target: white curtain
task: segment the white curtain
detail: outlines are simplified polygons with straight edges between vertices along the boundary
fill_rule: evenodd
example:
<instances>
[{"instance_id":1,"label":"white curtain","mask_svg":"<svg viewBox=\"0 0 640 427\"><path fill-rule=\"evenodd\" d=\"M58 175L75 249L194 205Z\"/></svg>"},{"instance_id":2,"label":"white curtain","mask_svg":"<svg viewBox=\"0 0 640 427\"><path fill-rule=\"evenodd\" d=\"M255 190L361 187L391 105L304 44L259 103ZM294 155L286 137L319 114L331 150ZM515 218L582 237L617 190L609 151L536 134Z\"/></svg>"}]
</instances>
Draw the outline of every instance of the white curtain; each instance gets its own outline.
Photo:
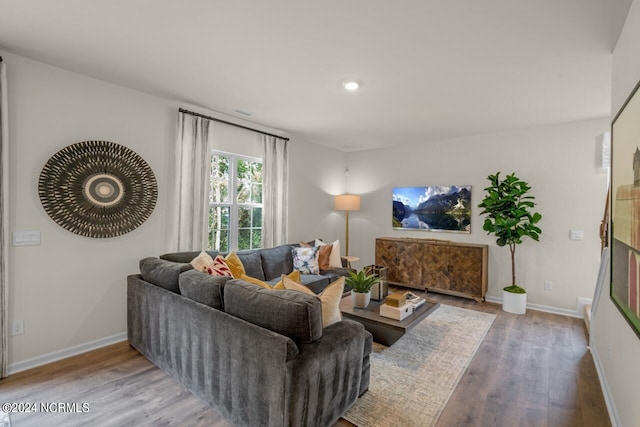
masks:
<instances>
[{"instance_id":1,"label":"white curtain","mask_svg":"<svg viewBox=\"0 0 640 427\"><path fill-rule=\"evenodd\" d=\"M176 181L174 191L174 201L171 202L176 212L171 220L173 228L170 234L170 250L177 251L196 251L206 249L208 238L208 215L212 143L213 137L213 122L205 118L179 111L179 120L177 141L175 154L176 162Z\"/></svg>"},{"instance_id":2,"label":"white curtain","mask_svg":"<svg viewBox=\"0 0 640 427\"><path fill-rule=\"evenodd\" d=\"M268 248L288 243L287 227L288 197L288 161L287 140L263 134L262 138L263 150L263 203L262 248Z\"/></svg>"},{"instance_id":3,"label":"white curtain","mask_svg":"<svg viewBox=\"0 0 640 427\"><path fill-rule=\"evenodd\" d=\"M0 174L0 288L0 378L7 377L8 345L8 290L9 286L8 259L9 244L8 191L8 123L6 66L0 57Z\"/></svg>"}]
</instances>

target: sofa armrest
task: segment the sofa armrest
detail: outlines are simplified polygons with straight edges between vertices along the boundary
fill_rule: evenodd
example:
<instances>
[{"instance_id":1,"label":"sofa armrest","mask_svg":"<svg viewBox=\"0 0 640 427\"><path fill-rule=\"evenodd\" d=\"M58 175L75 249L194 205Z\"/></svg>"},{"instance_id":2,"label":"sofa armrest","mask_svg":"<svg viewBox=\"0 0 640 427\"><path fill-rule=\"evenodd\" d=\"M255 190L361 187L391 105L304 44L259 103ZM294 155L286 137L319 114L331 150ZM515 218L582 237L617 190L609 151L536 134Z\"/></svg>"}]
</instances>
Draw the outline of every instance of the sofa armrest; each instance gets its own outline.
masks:
<instances>
[{"instance_id":1,"label":"sofa armrest","mask_svg":"<svg viewBox=\"0 0 640 427\"><path fill-rule=\"evenodd\" d=\"M287 424L291 426L306 425L333 425L356 401L361 394L361 390L368 388L369 374L369 366L368 357L371 350L370 335L360 323L346 319L326 327L320 340L310 343L298 343L299 354L287 363L287 371L286 392L290 399L290 406L285 412L289 417ZM365 366L367 373L362 373Z\"/></svg>"},{"instance_id":2,"label":"sofa armrest","mask_svg":"<svg viewBox=\"0 0 640 427\"><path fill-rule=\"evenodd\" d=\"M354 270L356 269L343 267L344 268L335 268L328 270L321 270L320 273L321 275L338 276L342 276L347 277L349 276L349 272L353 272L355 273L358 271Z\"/></svg>"},{"instance_id":3,"label":"sofa armrest","mask_svg":"<svg viewBox=\"0 0 640 427\"><path fill-rule=\"evenodd\" d=\"M127 304L128 320L128 338L130 345L188 389L236 425L283 426L286 418L283 409L286 405L286 366L288 360L296 359L298 348L291 339L232 316L144 281L138 275L128 276Z\"/></svg>"}]
</instances>

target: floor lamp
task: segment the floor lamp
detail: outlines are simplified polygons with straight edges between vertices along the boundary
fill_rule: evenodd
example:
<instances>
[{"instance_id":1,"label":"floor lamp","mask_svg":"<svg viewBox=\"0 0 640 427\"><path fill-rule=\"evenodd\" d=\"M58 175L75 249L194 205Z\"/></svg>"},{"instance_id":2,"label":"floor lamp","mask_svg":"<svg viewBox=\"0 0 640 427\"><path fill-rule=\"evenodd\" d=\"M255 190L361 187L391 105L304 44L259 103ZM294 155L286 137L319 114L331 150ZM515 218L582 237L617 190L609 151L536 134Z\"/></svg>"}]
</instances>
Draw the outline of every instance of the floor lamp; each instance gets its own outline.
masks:
<instances>
[{"instance_id":1,"label":"floor lamp","mask_svg":"<svg viewBox=\"0 0 640 427\"><path fill-rule=\"evenodd\" d=\"M349 257L349 211L356 211L360 210L360 196L351 194L344 194L335 196L334 203L334 209L340 211L345 211L346 215L346 225L345 242L346 246L345 251L345 255Z\"/></svg>"}]
</instances>

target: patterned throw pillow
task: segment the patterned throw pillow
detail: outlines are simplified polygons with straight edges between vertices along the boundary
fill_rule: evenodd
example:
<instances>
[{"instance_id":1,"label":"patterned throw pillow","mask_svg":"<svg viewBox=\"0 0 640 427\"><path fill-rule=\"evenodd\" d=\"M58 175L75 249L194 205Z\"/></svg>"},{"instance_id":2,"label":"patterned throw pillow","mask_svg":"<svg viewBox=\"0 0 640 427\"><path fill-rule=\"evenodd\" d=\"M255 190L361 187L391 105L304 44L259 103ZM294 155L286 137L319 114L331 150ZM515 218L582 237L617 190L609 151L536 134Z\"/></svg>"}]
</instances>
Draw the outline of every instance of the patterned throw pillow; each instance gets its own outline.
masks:
<instances>
[{"instance_id":1,"label":"patterned throw pillow","mask_svg":"<svg viewBox=\"0 0 640 427\"><path fill-rule=\"evenodd\" d=\"M319 268L318 257L319 251L317 247L294 247L292 250L293 264L294 270L298 270L303 274L319 274Z\"/></svg>"},{"instance_id":2,"label":"patterned throw pillow","mask_svg":"<svg viewBox=\"0 0 640 427\"><path fill-rule=\"evenodd\" d=\"M216 276L232 276L231 271L226 263L224 258L219 254L214 260L209 254L204 251L202 251L197 257L192 260L190 264L194 267L195 270Z\"/></svg>"},{"instance_id":3,"label":"patterned throw pillow","mask_svg":"<svg viewBox=\"0 0 640 427\"><path fill-rule=\"evenodd\" d=\"M232 277L232 273L231 270L225 261L225 259L222 255L218 255L214 260L213 266L206 271L211 275L216 276L227 276Z\"/></svg>"}]
</instances>

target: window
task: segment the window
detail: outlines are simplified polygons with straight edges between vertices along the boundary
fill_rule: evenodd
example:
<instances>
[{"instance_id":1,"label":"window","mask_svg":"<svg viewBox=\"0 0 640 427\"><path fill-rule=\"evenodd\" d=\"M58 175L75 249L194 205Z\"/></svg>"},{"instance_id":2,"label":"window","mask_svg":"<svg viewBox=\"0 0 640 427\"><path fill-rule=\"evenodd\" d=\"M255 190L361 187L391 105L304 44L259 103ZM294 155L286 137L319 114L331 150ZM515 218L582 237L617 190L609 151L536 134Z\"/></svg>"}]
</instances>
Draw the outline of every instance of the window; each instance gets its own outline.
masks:
<instances>
[{"instance_id":1,"label":"window","mask_svg":"<svg viewBox=\"0 0 640 427\"><path fill-rule=\"evenodd\" d=\"M249 249L260 248L262 241L262 161L258 159L217 152L213 152L211 159L211 176L209 212L209 249L224 252Z\"/></svg>"}]
</instances>

